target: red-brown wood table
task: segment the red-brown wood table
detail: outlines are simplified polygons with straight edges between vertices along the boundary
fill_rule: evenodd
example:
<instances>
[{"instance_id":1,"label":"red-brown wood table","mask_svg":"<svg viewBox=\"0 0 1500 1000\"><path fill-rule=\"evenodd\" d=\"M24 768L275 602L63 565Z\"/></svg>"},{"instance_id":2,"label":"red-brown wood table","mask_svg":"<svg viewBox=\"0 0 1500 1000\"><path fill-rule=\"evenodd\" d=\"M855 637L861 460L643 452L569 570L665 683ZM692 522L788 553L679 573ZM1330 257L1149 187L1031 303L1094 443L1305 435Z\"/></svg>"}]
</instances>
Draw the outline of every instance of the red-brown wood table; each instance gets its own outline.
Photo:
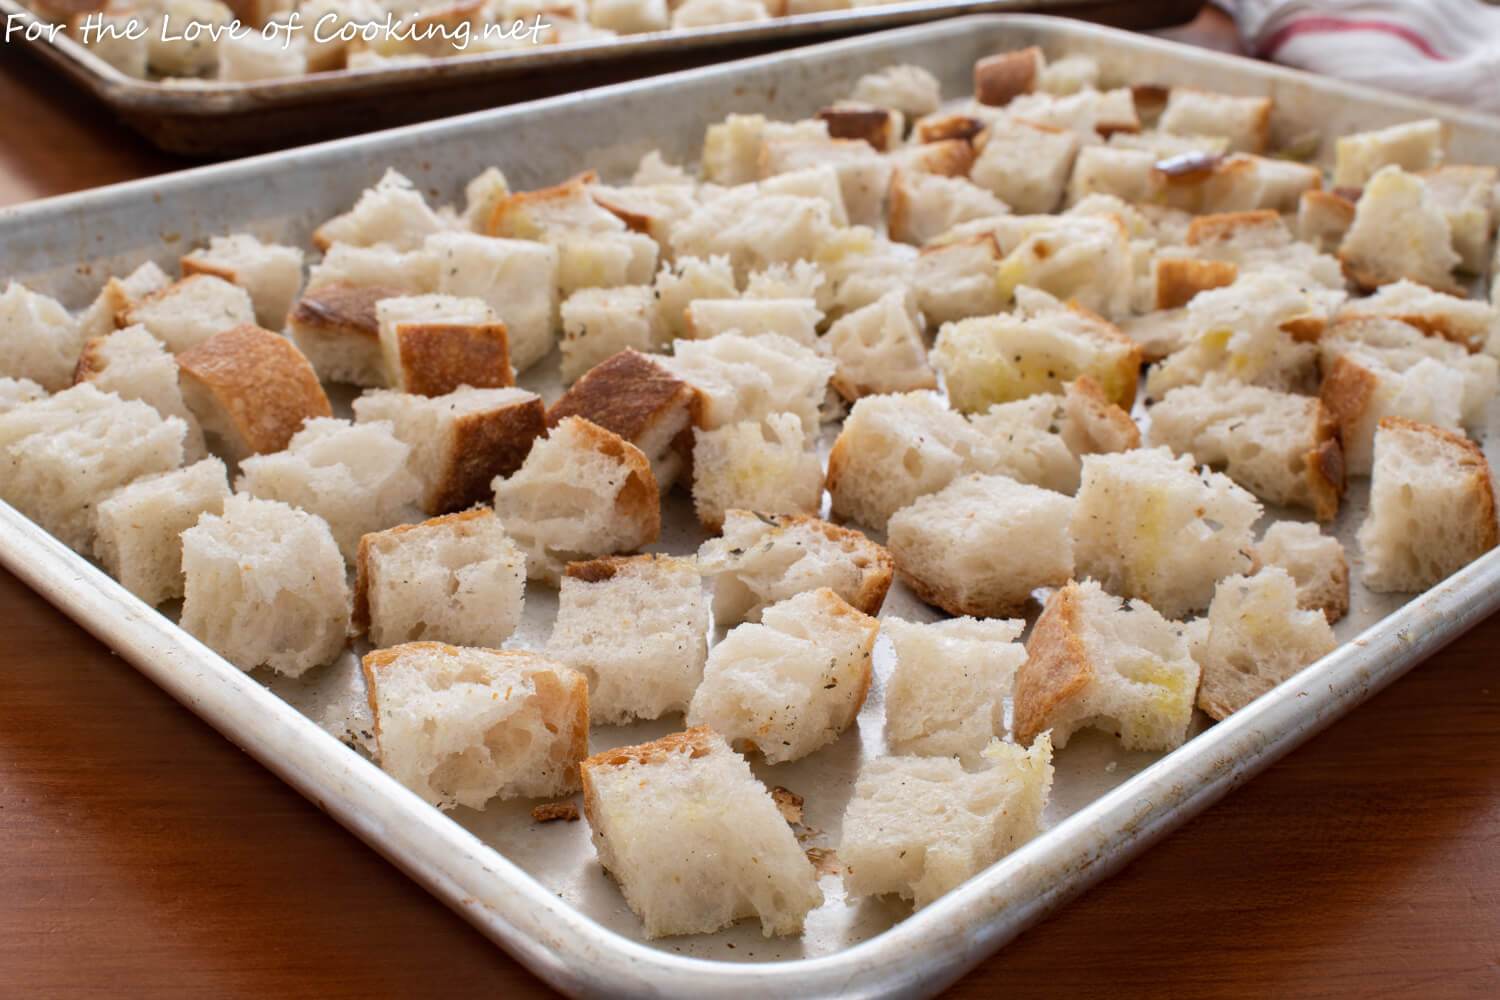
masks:
<instances>
[{"instance_id":1,"label":"red-brown wood table","mask_svg":"<svg viewBox=\"0 0 1500 1000\"><path fill-rule=\"evenodd\" d=\"M0 996L149 996L362 997L543 993L541 984L442 905L10 576L0 571L0 634L7 638L0 674ZM1492 619L1151 851L1136 863L984 963L956 986L952 996L1063 997L1500 997L1500 618ZM0 46L0 205L172 169L181 165L149 150L30 60ZM1180 35L1192 41L1232 49L1233 32L1211 14Z\"/></svg>"}]
</instances>

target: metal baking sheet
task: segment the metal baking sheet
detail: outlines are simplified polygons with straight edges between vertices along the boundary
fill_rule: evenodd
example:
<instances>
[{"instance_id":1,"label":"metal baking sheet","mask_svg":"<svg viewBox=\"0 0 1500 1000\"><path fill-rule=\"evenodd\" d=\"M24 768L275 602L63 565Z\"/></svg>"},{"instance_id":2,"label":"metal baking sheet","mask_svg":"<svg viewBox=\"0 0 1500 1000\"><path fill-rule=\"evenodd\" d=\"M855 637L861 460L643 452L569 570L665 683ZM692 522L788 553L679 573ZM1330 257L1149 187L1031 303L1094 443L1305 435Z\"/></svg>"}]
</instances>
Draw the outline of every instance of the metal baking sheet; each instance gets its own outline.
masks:
<instances>
[{"instance_id":1,"label":"metal baking sheet","mask_svg":"<svg viewBox=\"0 0 1500 1000\"><path fill-rule=\"evenodd\" d=\"M1104 736L1082 733L1057 755L1057 778L1041 836L915 915L895 901L847 901L835 876L821 881L829 901L811 915L802 938L765 940L751 923L716 934L649 942L593 858L586 823L533 825L521 803L441 815L338 740L362 729L360 681L351 656L297 683L242 673L14 511L0 503L0 561L172 694L428 888L548 982L568 993L704 997L929 995L955 979L1046 913L1084 890L1492 612L1500 603L1500 551L1493 552L1423 595L1409 599L1364 591L1355 557L1350 615L1337 627L1341 647L1262 699L1165 756L1124 752ZM495 162L521 187L549 183L590 165L607 177L627 173L641 154L659 145L669 158L692 160L706 125L735 110L760 110L781 118L805 116L845 91L858 75L897 62L919 63L938 75L949 95L965 93L973 60L994 51L1039 43L1053 56L1084 51L1101 60L1107 77L1276 96L1278 128L1290 136L1343 133L1436 114L1451 123L1453 157L1460 161L1500 162L1500 120L1079 23L1031 16L988 16L917 27L103 189L0 211L0 268L77 308L88 301L104 277L153 258L166 266L195 242L233 229L303 244L316 223L346 206L391 164L438 198L454 200L468 177ZM878 684L857 725L832 746L791 765L756 768L763 777L805 796L810 846L836 846L840 816L860 761L883 752ZM512 643L532 647L544 640L555 595L529 588L527 618ZM660 549L690 552L702 537L678 500ZM672 720L593 732L595 749L657 735L678 725ZM1364 490L1355 488L1335 528L1347 546L1364 511ZM928 619L936 616L897 586L883 613ZM529 381L543 392L556 393L546 369ZM1493 406L1486 447L1497 461ZM877 650L877 675L888 670L888 648Z\"/></svg>"},{"instance_id":2,"label":"metal baking sheet","mask_svg":"<svg viewBox=\"0 0 1500 1000\"><path fill-rule=\"evenodd\" d=\"M131 79L63 33L55 40L23 39L42 57L110 107L123 120L163 150L199 157L240 155L419 121L757 54L815 40L976 13L1046 11L1140 29L1186 22L1198 12L1205 0L916 0L683 31L654 33L354 71L345 70L278 80L244 83L198 82L164 84ZM36 19L19 0L0 0L0 14L28 22Z\"/></svg>"}]
</instances>

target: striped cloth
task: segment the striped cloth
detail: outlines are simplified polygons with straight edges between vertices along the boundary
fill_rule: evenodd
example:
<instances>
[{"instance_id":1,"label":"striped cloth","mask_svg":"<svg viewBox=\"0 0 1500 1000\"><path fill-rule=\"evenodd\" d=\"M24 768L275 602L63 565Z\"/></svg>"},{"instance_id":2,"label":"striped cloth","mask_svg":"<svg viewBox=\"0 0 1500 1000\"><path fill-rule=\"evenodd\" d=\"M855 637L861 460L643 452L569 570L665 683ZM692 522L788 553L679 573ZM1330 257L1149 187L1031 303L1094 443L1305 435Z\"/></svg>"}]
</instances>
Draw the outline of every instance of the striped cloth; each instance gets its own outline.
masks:
<instances>
[{"instance_id":1,"label":"striped cloth","mask_svg":"<svg viewBox=\"0 0 1500 1000\"><path fill-rule=\"evenodd\" d=\"M1500 5L1474 0L1237 0L1232 6L1244 46L1252 55L1299 68L1420 97L1464 105L1500 115Z\"/></svg>"}]
</instances>

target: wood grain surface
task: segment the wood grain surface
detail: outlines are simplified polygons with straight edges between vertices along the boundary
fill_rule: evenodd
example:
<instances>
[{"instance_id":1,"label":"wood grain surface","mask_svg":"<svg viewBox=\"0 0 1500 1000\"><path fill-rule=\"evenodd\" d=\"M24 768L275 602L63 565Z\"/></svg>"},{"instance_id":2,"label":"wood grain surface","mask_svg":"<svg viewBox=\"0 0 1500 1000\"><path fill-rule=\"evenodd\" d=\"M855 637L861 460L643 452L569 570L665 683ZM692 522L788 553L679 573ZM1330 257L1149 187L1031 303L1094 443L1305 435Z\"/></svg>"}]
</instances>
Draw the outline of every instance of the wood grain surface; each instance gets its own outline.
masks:
<instances>
[{"instance_id":1,"label":"wood grain surface","mask_svg":"<svg viewBox=\"0 0 1500 1000\"><path fill-rule=\"evenodd\" d=\"M540 983L404 876L10 576L0 571L0 631L9 641L0 675L0 996L288 997L529 996L546 992ZM954 997L1254 997L1500 997L1500 619L1492 619L982 966L953 988ZM174 168L177 164L98 120L102 112L7 47L0 46L0 205ZM1189 40L1232 47L1232 28L1206 18L1185 35Z\"/></svg>"}]
</instances>

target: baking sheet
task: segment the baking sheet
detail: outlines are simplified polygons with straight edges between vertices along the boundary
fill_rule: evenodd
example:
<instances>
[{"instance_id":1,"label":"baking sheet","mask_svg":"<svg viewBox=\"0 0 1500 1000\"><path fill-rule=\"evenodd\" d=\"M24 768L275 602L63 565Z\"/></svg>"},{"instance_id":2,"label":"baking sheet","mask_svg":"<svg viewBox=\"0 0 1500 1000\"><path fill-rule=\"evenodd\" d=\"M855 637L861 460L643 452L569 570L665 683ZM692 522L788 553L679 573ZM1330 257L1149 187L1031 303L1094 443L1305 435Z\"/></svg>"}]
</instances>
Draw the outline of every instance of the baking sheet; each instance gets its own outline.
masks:
<instances>
[{"instance_id":1,"label":"baking sheet","mask_svg":"<svg viewBox=\"0 0 1500 1000\"><path fill-rule=\"evenodd\" d=\"M1125 752L1104 736L1082 733L1057 755L1057 777L1042 836L920 913L892 901L846 902L836 879L822 880L830 900L811 916L802 939L766 941L752 923L713 935L643 942L637 922L593 861L586 824L531 824L528 802L439 815L317 726L325 721L345 735L360 730L359 684L352 657L321 671L310 684L243 675L24 519L0 504L0 561L424 884L554 985L570 991L710 996L789 993L801 996L930 993L950 981L1061 901L1080 891L1500 605L1500 553L1492 553L1414 601L1363 591L1355 558L1350 615L1337 627L1341 648L1277 690L1167 757ZM441 200L456 199L465 180L492 162L520 188L554 181L588 165L614 177L628 172L642 153L659 145L670 159L693 159L704 126L732 110L759 110L785 118L804 116L846 91L858 75L896 61L919 63L938 74L948 95L965 92L972 61L990 52L1039 42L1053 56L1084 51L1101 59L1108 77L1277 96L1279 129L1291 137L1315 129L1330 136L1437 113L1453 123L1453 159L1500 162L1500 122L1227 57L1073 23L1035 17L985 17L921 27L316 147L0 211L0 267L74 307L87 303L103 278L151 258L166 265L200 239L235 228L304 245L313 225L347 205L390 164ZM836 846L839 817L860 760L881 753L879 683L855 731L801 762L756 770L766 780L805 795L809 846ZM535 646L545 639L555 594L534 586L516 645ZM702 538L681 506L668 513L662 551L691 552ZM661 735L679 724L672 720L593 732L594 748ZM1351 490L1337 528L1353 557L1352 531L1364 512L1363 482ZM937 617L897 586L882 613L925 620ZM544 370L528 381L552 396L556 380ZM888 648L877 649L877 674L888 671ZM1493 406L1486 448L1494 449Z\"/></svg>"}]
</instances>

